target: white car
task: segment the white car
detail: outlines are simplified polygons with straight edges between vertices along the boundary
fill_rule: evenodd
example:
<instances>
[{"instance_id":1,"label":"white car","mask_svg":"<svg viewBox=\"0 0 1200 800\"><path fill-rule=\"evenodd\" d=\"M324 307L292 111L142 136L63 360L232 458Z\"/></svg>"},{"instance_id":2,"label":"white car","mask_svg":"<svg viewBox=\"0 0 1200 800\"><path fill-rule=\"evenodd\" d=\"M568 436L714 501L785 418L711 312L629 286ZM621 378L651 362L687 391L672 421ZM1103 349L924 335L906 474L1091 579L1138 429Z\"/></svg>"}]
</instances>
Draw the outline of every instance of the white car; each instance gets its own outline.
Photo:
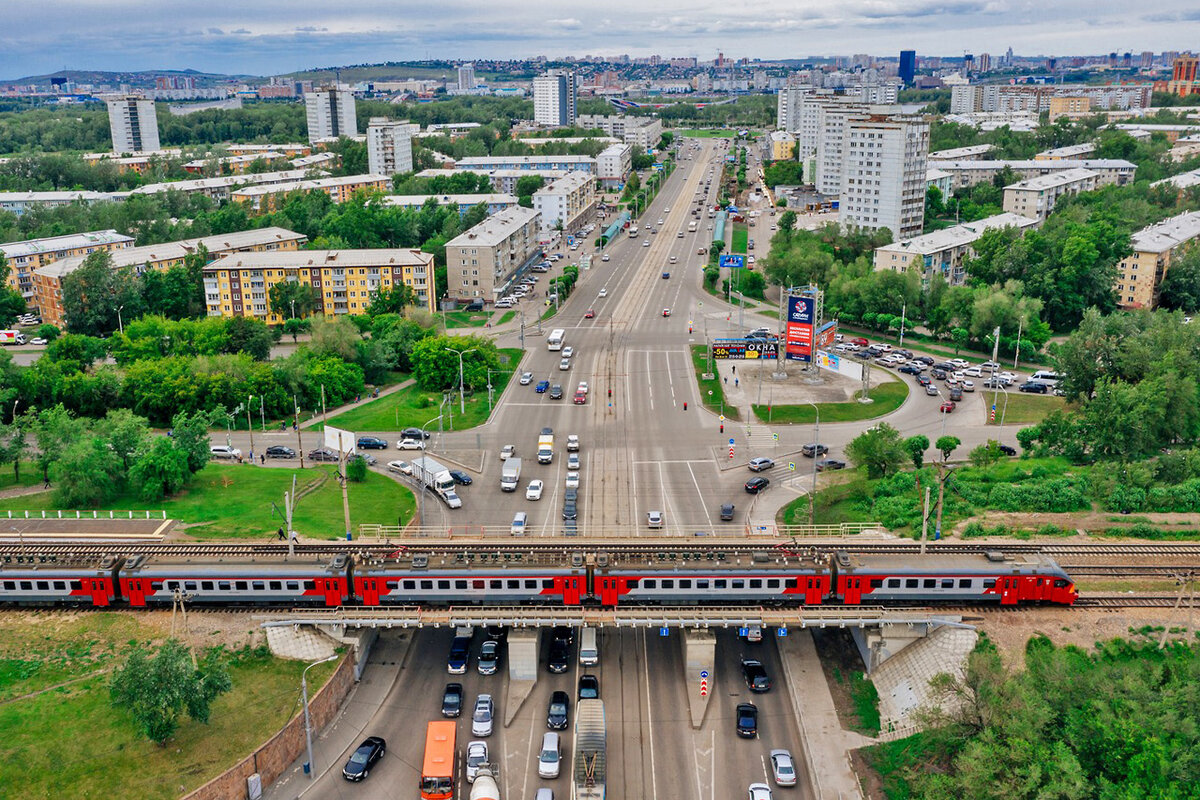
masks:
<instances>
[{"instance_id":1,"label":"white car","mask_svg":"<svg viewBox=\"0 0 1200 800\"><path fill-rule=\"evenodd\" d=\"M520 385L527 385L531 383L533 378L533 372L523 372L520 378Z\"/></svg>"},{"instance_id":2,"label":"white car","mask_svg":"<svg viewBox=\"0 0 1200 800\"><path fill-rule=\"evenodd\" d=\"M797 781L795 766L790 752L784 749L770 750L770 758L772 771L775 782L779 787L795 786Z\"/></svg>"},{"instance_id":3,"label":"white car","mask_svg":"<svg viewBox=\"0 0 1200 800\"><path fill-rule=\"evenodd\" d=\"M477 775L481 765L488 762L488 748L486 742L480 741L472 741L468 744L466 767L466 776L468 783L473 783Z\"/></svg>"},{"instance_id":4,"label":"white car","mask_svg":"<svg viewBox=\"0 0 1200 800\"><path fill-rule=\"evenodd\" d=\"M472 735L483 737L491 736L493 729L494 706L491 694L481 694L477 697L472 716Z\"/></svg>"},{"instance_id":5,"label":"white car","mask_svg":"<svg viewBox=\"0 0 1200 800\"><path fill-rule=\"evenodd\" d=\"M773 795L768 785L763 783L756 783L749 786L748 795L749 800L773 800Z\"/></svg>"},{"instance_id":6,"label":"white car","mask_svg":"<svg viewBox=\"0 0 1200 800\"><path fill-rule=\"evenodd\" d=\"M561 358L567 359L571 358L574 352L572 346L565 346L561 353Z\"/></svg>"},{"instance_id":7,"label":"white car","mask_svg":"<svg viewBox=\"0 0 1200 800\"><path fill-rule=\"evenodd\" d=\"M212 458L235 460L241 459L243 453L239 449L228 446L218 446L210 446L210 454Z\"/></svg>"},{"instance_id":8,"label":"white car","mask_svg":"<svg viewBox=\"0 0 1200 800\"><path fill-rule=\"evenodd\" d=\"M581 467L581 461L578 453L573 452L568 454L567 465L567 470L578 471Z\"/></svg>"},{"instance_id":9,"label":"white car","mask_svg":"<svg viewBox=\"0 0 1200 800\"><path fill-rule=\"evenodd\" d=\"M559 366L559 370L565 371L570 369L570 360L567 358L561 358Z\"/></svg>"},{"instance_id":10,"label":"white car","mask_svg":"<svg viewBox=\"0 0 1200 800\"><path fill-rule=\"evenodd\" d=\"M569 471L566 475L565 489L579 489L580 481L579 471Z\"/></svg>"},{"instance_id":11,"label":"white car","mask_svg":"<svg viewBox=\"0 0 1200 800\"><path fill-rule=\"evenodd\" d=\"M37 337L30 340L29 344L34 345L44 345L48 344L47 339L41 337Z\"/></svg>"},{"instance_id":12,"label":"white car","mask_svg":"<svg viewBox=\"0 0 1200 800\"><path fill-rule=\"evenodd\" d=\"M589 390L588 382L584 381L580 381L577 387L577 393L587 394Z\"/></svg>"},{"instance_id":13,"label":"white car","mask_svg":"<svg viewBox=\"0 0 1200 800\"><path fill-rule=\"evenodd\" d=\"M426 447L424 441L413 439L403 439L397 442L397 448L401 450L422 450Z\"/></svg>"},{"instance_id":14,"label":"white car","mask_svg":"<svg viewBox=\"0 0 1200 800\"><path fill-rule=\"evenodd\" d=\"M453 489L450 489L444 492L443 496L449 508L453 509L462 508L462 503L461 499Z\"/></svg>"},{"instance_id":15,"label":"white car","mask_svg":"<svg viewBox=\"0 0 1200 800\"><path fill-rule=\"evenodd\" d=\"M601 261L606 262L610 261L610 255L606 253L601 257Z\"/></svg>"},{"instance_id":16,"label":"white car","mask_svg":"<svg viewBox=\"0 0 1200 800\"><path fill-rule=\"evenodd\" d=\"M966 392L973 392L976 390L975 383L970 380L964 380L961 384L962 390Z\"/></svg>"},{"instance_id":17,"label":"white car","mask_svg":"<svg viewBox=\"0 0 1200 800\"><path fill-rule=\"evenodd\" d=\"M602 298L607 297L607 289L602 287L598 294L598 297Z\"/></svg>"},{"instance_id":18,"label":"white car","mask_svg":"<svg viewBox=\"0 0 1200 800\"><path fill-rule=\"evenodd\" d=\"M959 369L962 369L969 366L969 362L958 358L951 359L947 362L953 364Z\"/></svg>"},{"instance_id":19,"label":"white car","mask_svg":"<svg viewBox=\"0 0 1200 800\"><path fill-rule=\"evenodd\" d=\"M535 501L541 498L544 486L543 480L535 479L530 482L526 490L526 499Z\"/></svg>"},{"instance_id":20,"label":"white car","mask_svg":"<svg viewBox=\"0 0 1200 800\"><path fill-rule=\"evenodd\" d=\"M651 243L649 240L645 240L647 241L644 241L642 246L645 247L649 247Z\"/></svg>"},{"instance_id":21,"label":"white car","mask_svg":"<svg viewBox=\"0 0 1200 800\"><path fill-rule=\"evenodd\" d=\"M412 475L412 468L409 462L401 460L389 461L387 465L388 470L394 472L405 475Z\"/></svg>"},{"instance_id":22,"label":"white car","mask_svg":"<svg viewBox=\"0 0 1200 800\"><path fill-rule=\"evenodd\" d=\"M670 212L670 208L668 207L664 209L664 213L668 213ZM662 224L661 220L660 219L660 224Z\"/></svg>"},{"instance_id":23,"label":"white car","mask_svg":"<svg viewBox=\"0 0 1200 800\"><path fill-rule=\"evenodd\" d=\"M500 455L502 461L514 456L515 454L515 446L511 444L503 445Z\"/></svg>"},{"instance_id":24,"label":"white car","mask_svg":"<svg viewBox=\"0 0 1200 800\"><path fill-rule=\"evenodd\" d=\"M975 378L982 377L983 373L982 369L977 366L970 366L963 370L963 374L967 377L971 377Z\"/></svg>"}]
</instances>

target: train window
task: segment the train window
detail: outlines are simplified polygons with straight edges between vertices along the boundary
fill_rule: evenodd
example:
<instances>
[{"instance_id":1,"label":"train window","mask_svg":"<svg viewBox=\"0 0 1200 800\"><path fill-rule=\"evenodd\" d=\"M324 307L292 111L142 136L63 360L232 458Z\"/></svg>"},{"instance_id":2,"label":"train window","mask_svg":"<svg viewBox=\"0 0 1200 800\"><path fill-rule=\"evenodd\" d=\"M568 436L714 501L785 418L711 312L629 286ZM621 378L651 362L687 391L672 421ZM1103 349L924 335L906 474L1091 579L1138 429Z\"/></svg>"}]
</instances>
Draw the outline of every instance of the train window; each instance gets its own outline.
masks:
<instances>
[{"instance_id":1,"label":"train window","mask_svg":"<svg viewBox=\"0 0 1200 800\"><path fill-rule=\"evenodd\" d=\"M631 589L635 589L639 587L640 581L639 579L627 579L626 584L627 588Z\"/></svg>"},{"instance_id":2,"label":"train window","mask_svg":"<svg viewBox=\"0 0 1200 800\"><path fill-rule=\"evenodd\" d=\"M696 589L709 589L710 581L706 579L697 579L696 584Z\"/></svg>"},{"instance_id":3,"label":"train window","mask_svg":"<svg viewBox=\"0 0 1200 800\"><path fill-rule=\"evenodd\" d=\"M507 589L520 589L520 580L509 579L507 582Z\"/></svg>"},{"instance_id":4,"label":"train window","mask_svg":"<svg viewBox=\"0 0 1200 800\"><path fill-rule=\"evenodd\" d=\"M900 588L900 579L888 579L887 584L888 588Z\"/></svg>"},{"instance_id":5,"label":"train window","mask_svg":"<svg viewBox=\"0 0 1200 800\"><path fill-rule=\"evenodd\" d=\"M160 581L151 581L151 591L156 592L161 591L163 587L163 583Z\"/></svg>"},{"instance_id":6,"label":"train window","mask_svg":"<svg viewBox=\"0 0 1200 800\"><path fill-rule=\"evenodd\" d=\"M778 589L780 585L779 579L768 579L767 584L767 588Z\"/></svg>"},{"instance_id":7,"label":"train window","mask_svg":"<svg viewBox=\"0 0 1200 800\"><path fill-rule=\"evenodd\" d=\"M1054 582L1054 586L1057 588L1065 588L1067 585L1067 581L1060 579L1056 579Z\"/></svg>"},{"instance_id":8,"label":"train window","mask_svg":"<svg viewBox=\"0 0 1200 800\"><path fill-rule=\"evenodd\" d=\"M959 588L966 589L971 588L973 583L972 579L959 579L958 584Z\"/></svg>"},{"instance_id":9,"label":"train window","mask_svg":"<svg viewBox=\"0 0 1200 800\"><path fill-rule=\"evenodd\" d=\"M257 591L261 591L265 590L265 581L253 581L252 586L253 590Z\"/></svg>"},{"instance_id":10,"label":"train window","mask_svg":"<svg viewBox=\"0 0 1200 800\"><path fill-rule=\"evenodd\" d=\"M745 581L742 579L733 579L732 582L732 589L745 589Z\"/></svg>"},{"instance_id":11,"label":"train window","mask_svg":"<svg viewBox=\"0 0 1200 800\"><path fill-rule=\"evenodd\" d=\"M3 584L4 589L11 591L16 589L16 583L13 581L4 581Z\"/></svg>"},{"instance_id":12,"label":"train window","mask_svg":"<svg viewBox=\"0 0 1200 800\"><path fill-rule=\"evenodd\" d=\"M673 589L675 583L673 579L662 579L662 589Z\"/></svg>"},{"instance_id":13,"label":"train window","mask_svg":"<svg viewBox=\"0 0 1200 800\"><path fill-rule=\"evenodd\" d=\"M198 586L197 587L197 582L193 581L185 582L185 589L188 591L193 591L197 590Z\"/></svg>"},{"instance_id":14,"label":"train window","mask_svg":"<svg viewBox=\"0 0 1200 800\"><path fill-rule=\"evenodd\" d=\"M873 578L869 580L869 585L871 589L875 589L882 588L883 584L883 579Z\"/></svg>"},{"instance_id":15,"label":"train window","mask_svg":"<svg viewBox=\"0 0 1200 800\"><path fill-rule=\"evenodd\" d=\"M245 591L247 588L247 581L235 581L235 589L238 591Z\"/></svg>"},{"instance_id":16,"label":"train window","mask_svg":"<svg viewBox=\"0 0 1200 800\"><path fill-rule=\"evenodd\" d=\"M20 584L22 590L32 590L32 581L21 581Z\"/></svg>"},{"instance_id":17,"label":"train window","mask_svg":"<svg viewBox=\"0 0 1200 800\"><path fill-rule=\"evenodd\" d=\"M304 590L316 590L316 584L314 580L307 580L303 582L303 586ZM224 588L228 588L227 586Z\"/></svg>"},{"instance_id":18,"label":"train window","mask_svg":"<svg viewBox=\"0 0 1200 800\"><path fill-rule=\"evenodd\" d=\"M785 588L791 589L798 588L798 580L794 578L790 578L785 581ZM810 580L810 586L811 584L811 578Z\"/></svg>"},{"instance_id":19,"label":"train window","mask_svg":"<svg viewBox=\"0 0 1200 800\"><path fill-rule=\"evenodd\" d=\"M723 589L727 588L727 579L714 579L714 588L719 589Z\"/></svg>"},{"instance_id":20,"label":"train window","mask_svg":"<svg viewBox=\"0 0 1200 800\"><path fill-rule=\"evenodd\" d=\"M213 581L201 581L201 588L204 590L212 590L213 586Z\"/></svg>"},{"instance_id":21,"label":"train window","mask_svg":"<svg viewBox=\"0 0 1200 800\"><path fill-rule=\"evenodd\" d=\"M218 581L218 590L226 592L230 591L231 585L229 581Z\"/></svg>"},{"instance_id":22,"label":"train window","mask_svg":"<svg viewBox=\"0 0 1200 800\"><path fill-rule=\"evenodd\" d=\"M403 588L407 590L412 590L416 588L416 580L407 579L402 582Z\"/></svg>"},{"instance_id":23,"label":"train window","mask_svg":"<svg viewBox=\"0 0 1200 800\"><path fill-rule=\"evenodd\" d=\"M643 584L643 588L648 589L657 589L657 579L645 579Z\"/></svg>"},{"instance_id":24,"label":"train window","mask_svg":"<svg viewBox=\"0 0 1200 800\"><path fill-rule=\"evenodd\" d=\"M941 579L941 589L954 589L954 579Z\"/></svg>"},{"instance_id":25,"label":"train window","mask_svg":"<svg viewBox=\"0 0 1200 800\"><path fill-rule=\"evenodd\" d=\"M554 579L543 579L541 584L543 589L549 589L553 588L554 584Z\"/></svg>"},{"instance_id":26,"label":"train window","mask_svg":"<svg viewBox=\"0 0 1200 800\"><path fill-rule=\"evenodd\" d=\"M762 588L762 579L750 579L749 584L749 588L754 589L758 589Z\"/></svg>"},{"instance_id":27,"label":"train window","mask_svg":"<svg viewBox=\"0 0 1200 800\"><path fill-rule=\"evenodd\" d=\"M450 581L447 579L443 579L438 581L437 586L439 590L450 590Z\"/></svg>"},{"instance_id":28,"label":"train window","mask_svg":"<svg viewBox=\"0 0 1200 800\"><path fill-rule=\"evenodd\" d=\"M996 584L996 579L985 579L983 582L983 588L988 589L995 588Z\"/></svg>"},{"instance_id":29,"label":"train window","mask_svg":"<svg viewBox=\"0 0 1200 800\"><path fill-rule=\"evenodd\" d=\"M37 589L42 590L49 590L49 581L37 581Z\"/></svg>"},{"instance_id":30,"label":"train window","mask_svg":"<svg viewBox=\"0 0 1200 800\"><path fill-rule=\"evenodd\" d=\"M918 579L905 579L905 588L918 588Z\"/></svg>"},{"instance_id":31,"label":"train window","mask_svg":"<svg viewBox=\"0 0 1200 800\"><path fill-rule=\"evenodd\" d=\"M538 588L538 581L535 579L526 579L524 582L524 588L527 589L534 590Z\"/></svg>"},{"instance_id":32,"label":"train window","mask_svg":"<svg viewBox=\"0 0 1200 800\"><path fill-rule=\"evenodd\" d=\"M484 581L480 579L472 580L472 589L481 590L485 588Z\"/></svg>"},{"instance_id":33,"label":"train window","mask_svg":"<svg viewBox=\"0 0 1200 800\"><path fill-rule=\"evenodd\" d=\"M923 587L928 589L932 588L936 588L937 583L936 579L924 579L923 583Z\"/></svg>"},{"instance_id":34,"label":"train window","mask_svg":"<svg viewBox=\"0 0 1200 800\"><path fill-rule=\"evenodd\" d=\"M498 579L493 579L489 581L490 588L498 590L503 588L503 581Z\"/></svg>"},{"instance_id":35,"label":"train window","mask_svg":"<svg viewBox=\"0 0 1200 800\"><path fill-rule=\"evenodd\" d=\"M288 591L292 591L294 592L299 590L299 581L288 581L286 585Z\"/></svg>"},{"instance_id":36,"label":"train window","mask_svg":"<svg viewBox=\"0 0 1200 800\"><path fill-rule=\"evenodd\" d=\"M278 591L282 589L282 581L269 581L269 588L274 591Z\"/></svg>"},{"instance_id":37,"label":"train window","mask_svg":"<svg viewBox=\"0 0 1200 800\"><path fill-rule=\"evenodd\" d=\"M64 581L53 581L53 587L55 590L62 591L66 589L66 585Z\"/></svg>"},{"instance_id":38,"label":"train window","mask_svg":"<svg viewBox=\"0 0 1200 800\"><path fill-rule=\"evenodd\" d=\"M462 590L467 589L468 585L467 581L464 579L457 579L454 583L455 589Z\"/></svg>"},{"instance_id":39,"label":"train window","mask_svg":"<svg viewBox=\"0 0 1200 800\"><path fill-rule=\"evenodd\" d=\"M433 587L433 580L420 580L420 588L423 590L431 590Z\"/></svg>"},{"instance_id":40,"label":"train window","mask_svg":"<svg viewBox=\"0 0 1200 800\"><path fill-rule=\"evenodd\" d=\"M679 588L684 589L688 589L692 588L692 579L679 579Z\"/></svg>"}]
</instances>

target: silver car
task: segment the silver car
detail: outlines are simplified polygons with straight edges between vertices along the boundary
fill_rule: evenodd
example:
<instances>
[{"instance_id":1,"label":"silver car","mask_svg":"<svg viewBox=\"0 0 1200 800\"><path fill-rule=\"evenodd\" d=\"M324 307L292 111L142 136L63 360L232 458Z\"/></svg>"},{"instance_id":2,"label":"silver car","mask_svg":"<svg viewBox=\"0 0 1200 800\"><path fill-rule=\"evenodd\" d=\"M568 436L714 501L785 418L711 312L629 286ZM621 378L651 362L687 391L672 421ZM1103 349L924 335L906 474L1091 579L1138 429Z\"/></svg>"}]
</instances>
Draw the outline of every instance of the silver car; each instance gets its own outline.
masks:
<instances>
[{"instance_id":1,"label":"silver car","mask_svg":"<svg viewBox=\"0 0 1200 800\"><path fill-rule=\"evenodd\" d=\"M770 751L771 766L774 779L777 785L783 787L795 786L797 782L795 767L792 757L789 751L785 749L776 749Z\"/></svg>"},{"instance_id":2,"label":"silver car","mask_svg":"<svg viewBox=\"0 0 1200 800\"><path fill-rule=\"evenodd\" d=\"M481 694L477 697L472 716L472 736L485 737L492 735L493 730L494 705L491 694Z\"/></svg>"}]
</instances>

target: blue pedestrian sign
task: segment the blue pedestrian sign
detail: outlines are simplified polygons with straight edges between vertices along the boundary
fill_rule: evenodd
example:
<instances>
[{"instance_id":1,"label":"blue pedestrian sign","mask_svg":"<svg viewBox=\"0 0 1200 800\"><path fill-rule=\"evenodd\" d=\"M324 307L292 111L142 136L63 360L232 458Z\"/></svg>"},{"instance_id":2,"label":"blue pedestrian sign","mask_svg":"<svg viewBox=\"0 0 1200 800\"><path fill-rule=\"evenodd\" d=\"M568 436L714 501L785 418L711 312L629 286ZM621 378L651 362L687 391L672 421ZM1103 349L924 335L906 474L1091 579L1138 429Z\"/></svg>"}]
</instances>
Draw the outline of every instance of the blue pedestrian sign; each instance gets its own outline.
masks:
<instances>
[{"instance_id":1,"label":"blue pedestrian sign","mask_svg":"<svg viewBox=\"0 0 1200 800\"><path fill-rule=\"evenodd\" d=\"M699 673L699 677L702 679L706 679L709 677L709 673L707 670L703 670Z\"/></svg>"},{"instance_id":2,"label":"blue pedestrian sign","mask_svg":"<svg viewBox=\"0 0 1200 800\"><path fill-rule=\"evenodd\" d=\"M777 630L777 635L780 637L786 637L788 634L787 628L784 626L780 626Z\"/></svg>"},{"instance_id":3,"label":"blue pedestrian sign","mask_svg":"<svg viewBox=\"0 0 1200 800\"><path fill-rule=\"evenodd\" d=\"M745 268L745 255L731 254L729 255L723 255L719 256L719 268Z\"/></svg>"},{"instance_id":4,"label":"blue pedestrian sign","mask_svg":"<svg viewBox=\"0 0 1200 800\"><path fill-rule=\"evenodd\" d=\"M669 636L669 627L664 626L659 629L660 636L665 637Z\"/></svg>"},{"instance_id":5,"label":"blue pedestrian sign","mask_svg":"<svg viewBox=\"0 0 1200 800\"><path fill-rule=\"evenodd\" d=\"M748 627L739 627L738 634L740 637L744 637L748 636L749 632Z\"/></svg>"},{"instance_id":6,"label":"blue pedestrian sign","mask_svg":"<svg viewBox=\"0 0 1200 800\"><path fill-rule=\"evenodd\" d=\"M734 438L730 438L728 442L730 445L734 445L735 444L735 440Z\"/></svg>"},{"instance_id":7,"label":"blue pedestrian sign","mask_svg":"<svg viewBox=\"0 0 1200 800\"><path fill-rule=\"evenodd\" d=\"M789 462L788 464L788 468L791 472L796 470L796 466L795 462Z\"/></svg>"},{"instance_id":8,"label":"blue pedestrian sign","mask_svg":"<svg viewBox=\"0 0 1200 800\"><path fill-rule=\"evenodd\" d=\"M773 440L777 442L779 440L779 436L776 432L772 434Z\"/></svg>"}]
</instances>

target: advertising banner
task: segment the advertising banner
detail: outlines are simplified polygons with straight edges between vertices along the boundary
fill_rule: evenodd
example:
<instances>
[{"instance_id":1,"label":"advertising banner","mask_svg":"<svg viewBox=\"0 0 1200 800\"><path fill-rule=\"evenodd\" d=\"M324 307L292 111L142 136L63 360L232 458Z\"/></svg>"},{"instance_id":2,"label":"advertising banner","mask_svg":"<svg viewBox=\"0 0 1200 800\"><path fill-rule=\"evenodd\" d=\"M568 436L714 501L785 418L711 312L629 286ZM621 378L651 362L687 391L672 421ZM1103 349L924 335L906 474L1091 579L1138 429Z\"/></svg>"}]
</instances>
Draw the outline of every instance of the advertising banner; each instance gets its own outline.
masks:
<instances>
[{"instance_id":1,"label":"advertising banner","mask_svg":"<svg viewBox=\"0 0 1200 800\"><path fill-rule=\"evenodd\" d=\"M723 255L719 256L719 268L745 268L745 255L740 255L732 254L730 255Z\"/></svg>"},{"instance_id":2,"label":"advertising banner","mask_svg":"<svg viewBox=\"0 0 1200 800\"><path fill-rule=\"evenodd\" d=\"M788 360L811 362L813 349L815 302L815 298L811 296L789 296L787 304L786 343L785 355Z\"/></svg>"},{"instance_id":3,"label":"advertising banner","mask_svg":"<svg viewBox=\"0 0 1200 800\"><path fill-rule=\"evenodd\" d=\"M824 324L816 331L815 338L815 345L818 350L828 349L833 346L837 332L837 321L833 320Z\"/></svg>"},{"instance_id":4,"label":"advertising banner","mask_svg":"<svg viewBox=\"0 0 1200 800\"><path fill-rule=\"evenodd\" d=\"M736 340L716 340L713 344L713 358L718 359L743 360L753 360L757 359L768 360L778 359L778 342L761 342L738 339Z\"/></svg>"}]
</instances>

